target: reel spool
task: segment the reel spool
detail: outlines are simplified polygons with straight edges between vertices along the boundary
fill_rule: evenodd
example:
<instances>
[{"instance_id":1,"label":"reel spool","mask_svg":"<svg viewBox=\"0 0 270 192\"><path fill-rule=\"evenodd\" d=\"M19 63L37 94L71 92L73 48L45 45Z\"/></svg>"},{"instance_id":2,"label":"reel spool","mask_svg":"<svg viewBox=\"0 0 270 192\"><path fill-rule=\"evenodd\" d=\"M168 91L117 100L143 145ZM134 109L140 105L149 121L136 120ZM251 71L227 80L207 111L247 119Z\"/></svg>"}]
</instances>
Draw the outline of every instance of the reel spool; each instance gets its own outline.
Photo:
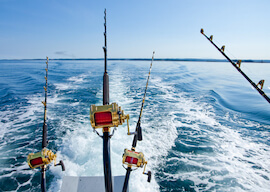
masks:
<instances>
[{"instance_id":1,"label":"reel spool","mask_svg":"<svg viewBox=\"0 0 270 192\"><path fill-rule=\"evenodd\" d=\"M122 162L124 167L125 164L126 166L131 168L134 167L138 168L140 167L142 168L144 166L143 174L148 175L148 177L147 181L150 182L151 180L151 171L149 171L146 173L145 171L147 163L147 161L145 161L144 154L142 152L138 152L131 150L125 149L124 152Z\"/></svg>"},{"instance_id":2,"label":"reel spool","mask_svg":"<svg viewBox=\"0 0 270 192\"><path fill-rule=\"evenodd\" d=\"M121 108L117 103L113 103L109 105L95 106L97 105L91 105L90 110L90 118L91 126L95 129L100 128L104 128L117 127L125 122L125 118L127 121L127 125L129 130L129 124L128 122L129 118L129 114L125 115L123 110L121 110Z\"/></svg>"},{"instance_id":3,"label":"reel spool","mask_svg":"<svg viewBox=\"0 0 270 192\"><path fill-rule=\"evenodd\" d=\"M54 161L54 166L56 166L61 165L62 169L62 171L65 171L65 167L63 161L61 160L57 165L56 163L56 159L57 155L52 152L52 151L45 148L40 152L35 153L30 153L27 158L27 161L30 168L33 169L48 165L49 164L53 161Z\"/></svg>"}]
</instances>

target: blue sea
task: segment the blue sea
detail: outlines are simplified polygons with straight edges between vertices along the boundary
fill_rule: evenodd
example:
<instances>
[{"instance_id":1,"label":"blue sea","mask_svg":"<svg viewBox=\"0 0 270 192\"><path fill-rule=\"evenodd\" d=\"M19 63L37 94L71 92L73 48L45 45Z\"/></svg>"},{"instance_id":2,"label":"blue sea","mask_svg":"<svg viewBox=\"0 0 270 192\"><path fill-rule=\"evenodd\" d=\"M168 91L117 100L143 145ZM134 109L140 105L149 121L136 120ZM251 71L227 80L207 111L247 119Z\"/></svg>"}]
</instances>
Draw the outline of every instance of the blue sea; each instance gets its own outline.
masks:
<instances>
[{"instance_id":1,"label":"blue sea","mask_svg":"<svg viewBox=\"0 0 270 192\"><path fill-rule=\"evenodd\" d=\"M144 153L145 157L148 162L147 169L152 171L152 183L147 183L147 176L143 175L141 169L132 172L129 184L130 192L144 192L209 191L244 191L265 192L270 190L270 104L227 62L202 62L154 61L142 117L143 141L138 142L136 150ZM58 160L63 160L67 169L63 173L60 167L50 166L47 172L47 189L51 192L60 192L63 176L99 176L103 175L102 139L94 133L89 120L90 104L102 105L102 81L104 69L103 60L49 60L48 90L48 148L56 152ZM45 70L45 60L0 60L0 191L40 191L40 173L38 169L33 170L29 168L26 160L29 153L41 151L42 131L44 110L42 102L44 98ZM150 61L108 61L108 71L110 79L110 102L117 102L130 117L130 126L133 131L137 122L150 65ZM122 166L122 155L125 148L131 148L133 136L127 136L127 128L126 123L117 129L111 140L111 152L112 172L114 176L125 175L125 170ZM262 63L242 63L241 68L257 83L260 79L265 79L264 92L270 96L270 64Z\"/></svg>"}]
</instances>

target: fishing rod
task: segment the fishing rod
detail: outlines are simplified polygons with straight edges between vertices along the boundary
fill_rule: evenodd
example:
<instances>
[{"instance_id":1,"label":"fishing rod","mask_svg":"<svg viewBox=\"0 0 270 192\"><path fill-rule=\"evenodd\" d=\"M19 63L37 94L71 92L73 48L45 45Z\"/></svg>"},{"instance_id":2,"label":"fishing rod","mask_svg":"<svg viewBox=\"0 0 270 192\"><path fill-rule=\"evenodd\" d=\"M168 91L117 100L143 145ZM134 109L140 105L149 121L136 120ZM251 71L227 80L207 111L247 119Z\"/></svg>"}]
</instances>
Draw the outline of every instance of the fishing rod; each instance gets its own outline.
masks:
<instances>
[{"instance_id":1,"label":"fishing rod","mask_svg":"<svg viewBox=\"0 0 270 192\"><path fill-rule=\"evenodd\" d=\"M204 34L204 30L202 28L201 30L201 34L202 34L213 44L215 48L217 48L222 55L239 71L245 78L259 93L260 94L270 103L270 98L265 94L263 90L264 80L260 80L256 85L240 68L241 64L241 60L240 60L236 63L235 63L224 53L225 49L225 48L224 44L220 49L213 41L213 35L212 35L209 37Z\"/></svg>"},{"instance_id":2,"label":"fishing rod","mask_svg":"<svg viewBox=\"0 0 270 192\"><path fill-rule=\"evenodd\" d=\"M113 186L111 168L110 143L110 139L114 133L115 128L110 135L111 127L117 127L123 124L127 119L127 125L129 130L129 124L128 122L129 118L129 114L125 115L124 112L118 104L116 103L109 104L109 76L107 70L107 41L106 18L106 8L104 14L104 26L105 30L104 34L105 42L105 46L103 47L104 53L104 64L103 87L103 105L101 106L91 105L90 110L90 122L92 127L99 137L100 136L103 140L103 164L104 172L105 192L113 192ZM102 128L103 135L101 136L97 129Z\"/></svg>"},{"instance_id":3,"label":"fishing rod","mask_svg":"<svg viewBox=\"0 0 270 192\"><path fill-rule=\"evenodd\" d=\"M144 154L141 152L136 152L135 150L137 143L137 141L142 141L142 137L141 120L144 104L150 76L155 52L153 52L152 58L151 62L148 76L144 94L143 98L140 112L138 120L135 131L136 132L130 133L128 128L128 135L134 134L134 136L131 150L125 149L124 151L123 158L122 163L123 161L123 167L125 164L128 168L124 167L126 170L126 174L122 192L126 192L127 191L130 174L133 169L131 168L133 167L137 167L137 168L145 166L144 167L143 174L149 175L148 176L148 180L146 181L150 182L151 180L151 171L145 172L147 161L145 161Z\"/></svg>"},{"instance_id":4,"label":"fishing rod","mask_svg":"<svg viewBox=\"0 0 270 192\"><path fill-rule=\"evenodd\" d=\"M48 143L47 136L47 130L48 132L47 125L47 104L48 84L48 64L49 58L47 57L46 65L46 69L45 84L44 88L45 92L45 100L43 101L42 102L44 106L44 118L43 125L42 144L42 151L34 154L35 153L30 153L27 158L28 166L32 169L36 168L40 168L41 170L41 190L42 192L46 192L46 175L47 165L54 161L54 166L56 166L61 165L62 169L62 171L65 171L65 167L63 161L61 160L57 165L56 163L56 159L57 155L55 154L50 150L46 148Z\"/></svg>"},{"instance_id":5,"label":"fishing rod","mask_svg":"<svg viewBox=\"0 0 270 192\"><path fill-rule=\"evenodd\" d=\"M111 167L110 148L110 128L108 127L104 127L103 130L103 160L104 174L105 186L106 192L111 192L113 191L112 180ZM104 27L105 31L104 34L105 42L105 46L103 47L104 53L104 67L103 86L103 105L109 105L109 76L107 72L107 39L106 20L106 10L105 8L104 15Z\"/></svg>"}]
</instances>

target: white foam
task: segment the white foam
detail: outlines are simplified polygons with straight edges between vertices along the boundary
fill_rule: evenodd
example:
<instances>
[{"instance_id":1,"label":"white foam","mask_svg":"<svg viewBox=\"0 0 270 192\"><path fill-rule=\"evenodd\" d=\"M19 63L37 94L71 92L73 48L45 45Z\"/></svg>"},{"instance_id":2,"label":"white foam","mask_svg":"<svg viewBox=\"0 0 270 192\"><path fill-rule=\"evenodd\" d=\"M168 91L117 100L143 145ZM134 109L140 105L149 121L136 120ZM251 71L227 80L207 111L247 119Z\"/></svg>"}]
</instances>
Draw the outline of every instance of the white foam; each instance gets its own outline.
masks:
<instances>
[{"instance_id":1,"label":"white foam","mask_svg":"<svg viewBox=\"0 0 270 192\"><path fill-rule=\"evenodd\" d=\"M224 120L248 128L254 127L259 128L261 124L250 121L244 120L229 111L222 117L217 116L214 107L210 104L194 100L190 94L177 91L172 83L165 83L163 78L152 75L150 81L142 120L143 136L144 140L138 143L136 150L143 152L148 163L147 169L152 171L152 183L147 183L147 177L142 174L142 168L132 172L130 179L130 192L139 191L159 191L159 186L156 180L155 175L159 167L164 166L169 162L176 167L181 161L186 166L195 166L197 170L184 171L180 169L174 174L164 171L165 180L171 182L189 180L193 181L195 191L207 191L219 186L223 189L238 191L252 190L257 191L265 191L270 188L269 180L264 178L270 178L270 166L269 161L270 155L269 146L257 141L251 136L243 135L244 131L233 127L223 125L219 120ZM49 120L57 122L54 129L58 137L62 131L66 131L65 136L54 141L59 148L57 152L58 160L62 159L66 166L66 172L61 172L60 166L49 170L56 178L50 185L49 191L60 191L61 179L64 175L75 176L103 176L102 140L92 130L89 120L89 113L74 113L70 112L59 115L57 107L62 105L62 100L66 99L66 95L55 92L48 101L48 105L54 106L48 108ZM110 101L118 103L131 117L130 122L132 132L137 122L146 79L131 82L130 74L125 74L121 68L115 67L110 73ZM30 105L11 112L0 112L0 117L6 121L3 126L4 134L11 131L18 131L25 126L31 125L43 117L43 106L40 102L44 95L38 94L28 99ZM113 175L124 175L126 170L122 168L122 156L124 148L131 148L133 137L127 135L126 123L118 128L111 140L111 151L112 171ZM177 142L190 148L197 146L187 142L199 142L201 138L205 138L207 143L198 143L197 147L202 149L211 148L213 152L198 154L194 152L186 153L175 150L173 158L168 156ZM56 90L72 90L80 87L84 80L85 76L80 74L78 79L74 77L69 78L67 83L56 84ZM79 108L87 107L83 103L75 102L69 106ZM260 131L253 132L265 137L269 136L269 132ZM102 93L98 93L99 103L95 104L101 104ZM178 136L187 136L182 139L177 139ZM16 116L13 122L8 121ZM226 183L227 179L232 183ZM265 130L270 127L264 126ZM160 94L149 94L155 92Z\"/></svg>"},{"instance_id":2,"label":"white foam","mask_svg":"<svg viewBox=\"0 0 270 192\"><path fill-rule=\"evenodd\" d=\"M86 77L90 74L80 74L82 75L74 76L73 76L67 79L68 82L66 83L54 83L54 86L55 84L57 90L62 90L60 91L68 90L72 90L76 89L81 86L79 85L81 84L85 81Z\"/></svg>"},{"instance_id":3,"label":"white foam","mask_svg":"<svg viewBox=\"0 0 270 192\"><path fill-rule=\"evenodd\" d=\"M67 170L63 175L76 176L99 176L103 175L102 139L92 132L88 118L89 114L85 114L86 116L82 115L80 118L85 120L82 122L69 122L61 125L63 127L67 127L72 130L72 132L68 132L62 141L63 146L58 151L58 156L64 160ZM124 109L126 113L131 110L131 105L136 106L135 110L139 110L141 98L137 101L134 100L126 95L128 87L125 83L121 69L118 68L110 73L110 102L116 102ZM125 170L122 166L122 155L125 148L131 148L133 136L127 136L127 129L125 125L118 128L111 140L111 162L113 175L125 175ZM153 178L151 184L147 183L147 177L142 174L142 169L132 172L130 180L130 191L158 191L158 185L155 180L153 171ZM51 186L50 191L60 190L62 172L52 170L56 177L57 178ZM148 149L151 143L145 139L146 142L138 144L138 150ZM132 129L134 129L135 123L139 114L137 112L135 116L131 117ZM147 154L147 158L151 159L151 152L146 150L150 154ZM149 163L148 168L151 169L153 163ZM61 117L67 121L70 118ZM142 187L138 190L138 185ZM97 96L102 97L99 93ZM144 129L148 129L146 125ZM78 117L74 118L78 120Z\"/></svg>"},{"instance_id":4,"label":"white foam","mask_svg":"<svg viewBox=\"0 0 270 192\"><path fill-rule=\"evenodd\" d=\"M32 180L35 174L38 170L37 169L33 170L30 169L26 161L26 156L25 151L32 152L36 152L39 150L34 148L35 143L41 143L41 136L42 126L38 127L37 128L37 124L42 124L43 120L44 112L44 105L40 102L44 100L44 93L38 93L33 95L30 95L25 98L26 102L17 104L17 106L12 106L14 105L6 106L6 111L0 111L1 124L1 128L0 130L4 130L0 138L2 141L0 147L1 151L0 156L2 162L9 161L13 158L16 162L18 157L25 157L25 162L21 163L16 163L16 167L16 171L14 171L14 165L9 165L12 167L7 167L1 170L2 171L7 173L1 175L0 178L7 177L16 179L16 175L21 174L27 175L30 179L25 182L21 184L17 182L18 186L16 192L21 187L32 183ZM58 102L57 95L52 96L50 95L48 99L48 113L51 109L51 105ZM31 125L35 129L30 130ZM24 144L20 143L21 140ZM28 142L24 141L28 140Z\"/></svg>"},{"instance_id":5,"label":"white foam","mask_svg":"<svg viewBox=\"0 0 270 192\"><path fill-rule=\"evenodd\" d=\"M212 176L205 172L201 172L197 171L193 172L180 172L175 175L167 173L168 176L174 178L174 180L190 180L194 182L196 187L200 184L207 184L206 190L208 190L215 185L208 180L211 179L215 182L226 180L226 178L231 178L247 189L251 189L257 191L265 191L270 185L268 180L262 178L261 174L265 175L268 178L270 178L269 168L270 164L268 160L270 158L270 154L267 145L254 142L251 138L245 136L247 135L242 136L238 131L234 130L230 127L226 127L220 124L216 119L215 112L211 106L200 103L194 102L186 98L182 98L177 103L176 99L174 103L176 109L173 113L177 114L179 109L184 112L185 116L180 118L182 122L178 122L179 125L186 127L191 127L196 130L202 132L200 133L206 132L208 137L212 143L211 147L215 150L212 158L208 155L203 157L196 154L190 156L190 154L180 154L189 159L184 163L189 164L211 171L221 171L223 170L227 172L224 176ZM237 186L229 186L231 190L244 191ZM259 171L253 168L253 163L263 168L259 170ZM182 134L192 134L185 131L179 133ZM223 118L228 119L228 114ZM251 151L255 154L250 155ZM180 101L185 99L184 103ZM180 157L179 160L184 161ZM254 124L249 125L254 127ZM193 136L195 141L196 137ZM240 124L242 123L238 122L236 123Z\"/></svg>"},{"instance_id":6,"label":"white foam","mask_svg":"<svg viewBox=\"0 0 270 192\"><path fill-rule=\"evenodd\" d=\"M6 120L6 117L5 119L4 117L1 122L0 120L0 128L1 126L0 133L0 142L2 140L7 130L7 129L3 122L2 121L7 121ZM4 116L2 115L0 111L0 117Z\"/></svg>"},{"instance_id":7,"label":"white foam","mask_svg":"<svg viewBox=\"0 0 270 192\"><path fill-rule=\"evenodd\" d=\"M85 81L85 78L90 75L92 75L90 73L88 74L82 74L78 76L74 76L67 79L67 80L77 84L79 84Z\"/></svg>"},{"instance_id":8,"label":"white foam","mask_svg":"<svg viewBox=\"0 0 270 192\"><path fill-rule=\"evenodd\" d=\"M78 87L78 85L75 85L71 83L67 84L68 83L54 83L54 85L55 85L57 90L66 91L64 90L77 89Z\"/></svg>"}]
</instances>

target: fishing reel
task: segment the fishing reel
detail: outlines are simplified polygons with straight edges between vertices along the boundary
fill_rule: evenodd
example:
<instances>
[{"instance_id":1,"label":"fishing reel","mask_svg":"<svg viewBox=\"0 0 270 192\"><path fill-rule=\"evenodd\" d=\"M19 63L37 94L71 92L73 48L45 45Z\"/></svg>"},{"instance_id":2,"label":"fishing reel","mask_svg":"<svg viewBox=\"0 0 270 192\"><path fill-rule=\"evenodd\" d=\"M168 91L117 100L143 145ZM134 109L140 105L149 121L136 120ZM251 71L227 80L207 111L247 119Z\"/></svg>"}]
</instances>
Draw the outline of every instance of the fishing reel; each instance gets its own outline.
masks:
<instances>
[{"instance_id":1,"label":"fishing reel","mask_svg":"<svg viewBox=\"0 0 270 192\"><path fill-rule=\"evenodd\" d=\"M143 174L148 175L148 177L147 181L150 182L151 180L151 171L149 171L146 173L145 171L147 163L147 161L145 161L144 154L141 152L136 152L134 148L134 151L132 150L125 149L124 152L122 161L123 165L124 168L127 169L124 165L125 165L130 168L135 167L137 168L142 167L140 168L144 167Z\"/></svg>"},{"instance_id":2,"label":"fishing reel","mask_svg":"<svg viewBox=\"0 0 270 192\"><path fill-rule=\"evenodd\" d=\"M57 155L52 152L52 151L45 148L43 148L41 152L34 153L30 153L27 158L27 161L30 168L33 169L45 166L49 164L53 161L54 161L54 166L56 166L61 165L62 169L62 171L65 171L65 167L63 161L61 160L57 165L56 163L56 159Z\"/></svg>"},{"instance_id":3,"label":"fishing reel","mask_svg":"<svg viewBox=\"0 0 270 192\"><path fill-rule=\"evenodd\" d=\"M90 118L91 126L95 129L100 128L104 128L117 127L125 122L125 118L127 121L127 125L129 130L129 114L125 115L123 110L121 110L121 108L117 103L113 103L109 105L95 106L97 105L91 105L90 110Z\"/></svg>"}]
</instances>

